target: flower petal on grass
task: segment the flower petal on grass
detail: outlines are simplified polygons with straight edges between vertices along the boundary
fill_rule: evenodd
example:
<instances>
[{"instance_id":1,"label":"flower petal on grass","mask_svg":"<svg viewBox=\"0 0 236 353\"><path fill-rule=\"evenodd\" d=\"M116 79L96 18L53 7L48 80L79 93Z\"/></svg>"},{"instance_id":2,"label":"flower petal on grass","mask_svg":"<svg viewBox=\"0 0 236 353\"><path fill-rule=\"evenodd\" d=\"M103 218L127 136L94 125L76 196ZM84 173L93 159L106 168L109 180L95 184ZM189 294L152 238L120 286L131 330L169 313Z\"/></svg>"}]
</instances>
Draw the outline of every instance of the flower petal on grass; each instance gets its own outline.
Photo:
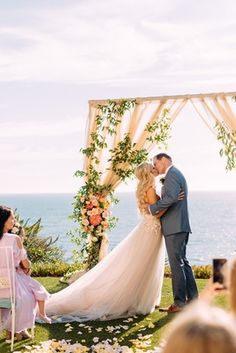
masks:
<instances>
[{"instance_id":1,"label":"flower petal on grass","mask_svg":"<svg viewBox=\"0 0 236 353\"><path fill-rule=\"evenodd\" d=\"M101 332L103 329L104 328L100 327L95 329L97 332Z\"/></svg>"},{"instance_id":2,"label":"flower petal on grass","mask_svg":"<svg viewBox=\"0 0 236 353\"><path fill-rule=\"evenodd\" d=\"M68 324L65 324L65 332L71 332L73 329L73 325L72 327L70 323L66 323Z\"/></svg>"}]
</instances>

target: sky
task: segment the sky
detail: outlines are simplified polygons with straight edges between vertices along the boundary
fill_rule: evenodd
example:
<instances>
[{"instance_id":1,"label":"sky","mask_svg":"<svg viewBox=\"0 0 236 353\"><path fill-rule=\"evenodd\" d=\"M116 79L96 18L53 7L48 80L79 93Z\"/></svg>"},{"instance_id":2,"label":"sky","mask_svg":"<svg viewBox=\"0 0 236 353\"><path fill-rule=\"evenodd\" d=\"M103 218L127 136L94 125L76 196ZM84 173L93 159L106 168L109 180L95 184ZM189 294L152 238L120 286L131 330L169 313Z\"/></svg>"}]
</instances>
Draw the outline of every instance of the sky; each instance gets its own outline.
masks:
<instances>
[{"instance_id":1,"label":"sky","mask_svg":"<svg viewBox=\"0 0 236 353\"><path fill-rule=\"evenodd\" d=\"M74 172L82 167L82 158L80 148L84 146L85 129L88 112L88 100L125 97L172 95L176 94L236 91L236 4L234 0L185 1L181 0L75 0L33 0L0 0L0 161L1 165L0 184L0 193L13 193L76 192L82 182L74 177ZM188 181L190 190L236 190L236 172L225 172L225 161L219 155L220 146L214 135L210 132L192 109L186 107L173 124L168 152L172 155L175 165L183 171ZM122 185L120 190L128 190L132 184Z\"/></svg>"}]
</instances>

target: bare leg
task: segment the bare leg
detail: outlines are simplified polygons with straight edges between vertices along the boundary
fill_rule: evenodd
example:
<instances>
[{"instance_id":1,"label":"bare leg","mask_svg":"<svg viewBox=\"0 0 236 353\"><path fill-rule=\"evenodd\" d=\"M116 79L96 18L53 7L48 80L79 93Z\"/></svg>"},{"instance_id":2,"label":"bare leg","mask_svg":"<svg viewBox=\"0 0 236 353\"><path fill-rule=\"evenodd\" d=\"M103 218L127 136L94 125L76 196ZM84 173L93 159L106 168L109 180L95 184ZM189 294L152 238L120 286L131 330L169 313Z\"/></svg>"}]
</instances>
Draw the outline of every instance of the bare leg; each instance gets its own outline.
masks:
<instances>
[{"instance_id":1,"label":"bare leg","mask_svg":"<svg viewBox=\"0 0 236 353\"><path fill-rule=\"evenodd\" d=\"M45 310L45 301L38 301L39 315L39 316L44 322L49 324L51 323L51 319L47 317Z\"/></svg>"}]
</instances>

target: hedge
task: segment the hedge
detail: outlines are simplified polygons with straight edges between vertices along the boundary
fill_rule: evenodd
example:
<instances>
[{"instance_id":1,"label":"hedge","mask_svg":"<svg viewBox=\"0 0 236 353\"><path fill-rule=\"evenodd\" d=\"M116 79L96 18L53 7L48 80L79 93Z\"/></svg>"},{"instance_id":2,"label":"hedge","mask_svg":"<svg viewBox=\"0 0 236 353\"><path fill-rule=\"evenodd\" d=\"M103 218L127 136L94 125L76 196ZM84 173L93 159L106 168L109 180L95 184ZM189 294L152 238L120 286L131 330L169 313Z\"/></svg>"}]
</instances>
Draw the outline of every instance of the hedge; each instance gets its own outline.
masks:
<instances>
[{"instance_id":1,"label":"hedge","mask_svg":"<svg viewBox=\"0 0 236 353\"><path fill-rule=\"evenodd\" d=\"M76 270L80 270L83 268L83 264L77 263L71 264L63 262L59 262L57 263L52 263L54 264L46 263L38 263L32 264L32 276L37 277L61 277L65 275L66 273L76 271ZM192 267L194 272L195 278L204 279L210 278L212 274L212 267L211 265L207 265L197 266L196 265ZM165 266L165 277L171 277L171 274L169 266Z\"/></svg>"}]
</instances>

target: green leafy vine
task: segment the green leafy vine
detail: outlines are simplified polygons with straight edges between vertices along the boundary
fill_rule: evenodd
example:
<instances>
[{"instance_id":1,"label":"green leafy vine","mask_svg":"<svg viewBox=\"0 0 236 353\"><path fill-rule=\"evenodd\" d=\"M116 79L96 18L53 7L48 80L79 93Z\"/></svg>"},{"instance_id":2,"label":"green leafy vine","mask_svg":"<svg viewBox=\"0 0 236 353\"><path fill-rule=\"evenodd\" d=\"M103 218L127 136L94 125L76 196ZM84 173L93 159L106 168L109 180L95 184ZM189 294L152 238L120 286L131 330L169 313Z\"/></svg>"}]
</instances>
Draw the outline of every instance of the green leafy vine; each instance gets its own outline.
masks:
<instances>
[{"instance_id":1,"label":"green leafy vine","mask_svg":"<svg viewBox=\"0 0 236 353\"><path fill-rule=\"evenodd\" d=\"M164 109L160 118L158 117L154 122L150 123L147 124L145 130L149 132L149 136L147 138L148 141L155 142L159 145L162 144L166 149L167 147L167 141L169 140L170 136L170 126L171 122L169 114L169 109L165 108L167 109Z\"/></svg>"},{"instance_id":2,"label":"green leafy vine","mask_svg":"<svg viewBox=\"0 0 236 353\"><path fill-rule=\"evenodd\" d=\"M223 146L220 150L220 153L219 151L221 157L226 157L226 170L228 171L232 170L236 168L236 133L234 130L232 133L224 122L217 122L215 126L215 127L217 131L217 139L221 142Z\"/></svg>"},{"instance_id":3,"label":"green leafy vine","mask_svg":"<svg viewBox=\"0 0 236 353\"><path fill-rule=\"evenodd\" d=\"M97 168L100 162L99 157L99 152L108 148L105 131L109 135L115 135L118 126L122 121L126 112L134 108L136 101L123 99L119 101L109 100L107 104L97 106L98 112L95 121L97 126L90 135L90 143L88 147L81 149L81 153L88 159L88 166L86 171L82 170L76 171L75 176L85 178L85 183L74 197L74 209L72 217L75 222L79 225L76 231L70 233L72 241L76 243L79 249L74 252L77 258L83 259L88 269L92 268L98 261L100 248L102 243L106 237L106 232L110 230L115 226L117 219L111 215L110 210L111 203L118 202L113 193L112 185L101 185L100 181L102 174ZM128 178L132 177L134 170L137 166L148 159L148 153L145 148L139 149L136 144L132 142L129 134L126 134L118 143L115 148L109 150L110 155L107 161L108 166L106 170L110 170L118 176L120 180L124 181ZM155 142L159 145L166 146L166 140L168 139L170 130L170 121L168 115L168 110L164 110L162 116L152 123L146 125L145 130L148 134L146 141Z\"/></svg>"}]
</instances>

